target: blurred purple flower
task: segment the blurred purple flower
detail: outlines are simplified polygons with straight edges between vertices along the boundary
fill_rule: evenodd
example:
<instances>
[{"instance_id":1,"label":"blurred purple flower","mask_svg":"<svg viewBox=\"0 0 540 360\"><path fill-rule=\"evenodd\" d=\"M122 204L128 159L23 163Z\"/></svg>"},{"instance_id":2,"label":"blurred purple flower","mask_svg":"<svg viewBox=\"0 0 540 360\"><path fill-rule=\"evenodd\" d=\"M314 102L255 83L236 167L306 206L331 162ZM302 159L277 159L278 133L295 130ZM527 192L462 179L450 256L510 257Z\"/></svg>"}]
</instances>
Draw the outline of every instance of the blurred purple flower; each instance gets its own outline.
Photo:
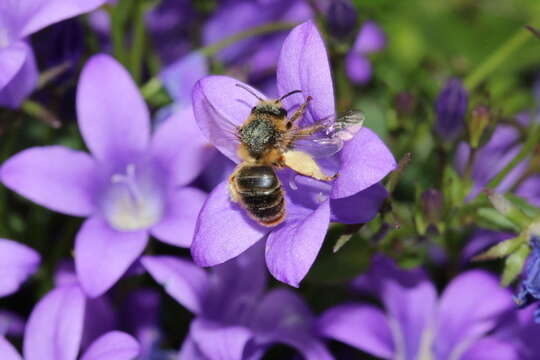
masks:
<instances>
[{"instance_id":1,"label":"blurred purple flower","mask_svg":"<svg viewBox=\"0 0 540 360\"><path fill-rule=\"evenodd\" d=\"M0 336L22 336L24 332L25 323L23 319L18 315L14 313L8 311L4 311L0 310Z\"/></svg>"},{"instance_id":2,"label":"blurred purple flower","mask_svg":"<svg viewBox=\"0 0 540 360\"><path fill-rule=\"evenodd\" d=\"M266 259L269 270L276 278L293 286L298 286L315 260L324 239L330 221L349 223L367 222L372 219L386 196L385 190L378 182L397 166L393 156L378 136L365 127L353 139L348 142L340 153L339 177L330 184L299 177L298 190L293 190L288 181L282 181L285 191L288 215L283 223L272 229L260 226L246 216L244 211L236 204L230 201L227 189L228 182L224 181L213 190L200 213L191 250L196 263L203 266L217 265L237 256L261 239L266 238ZM305 126L334 113L335 109L332 80L325 46L313 22L306 22L293 30L287 38L281 52L277 76L278 88L281 95L300 88L304 93L290 96L283 101L285 108L290 109L305 101L308 95L314 97L299 126ZM256 100L251 94L236 86L240 81L222 76L209 76L196 83L193 94L193 104L196 119L200 128L214 146L233 161L239 162L236 152L237 146L227 131L227 122L239 126L244 122ZM283 171L281 176L295 176L289 171ZM262 99L264 95L254 90Z\"/></svg>"},{"instance_id":3,"label":"blurred purple flower","mask_svg":"<svg viewBox=\"0 0 540 360\"><path fill-rule=\"evenodd\" d=\"M518 130L511 126L507 125L498 125L488 142L485 145L478 149L473 164L471 177L473 181L473 187L467 199L472 199L480 193L490 181L494 177L518 154L522 147L521 138ZM508 175L504 178L496 189L498 193L510 190L526 169L528 161L524 160L512 169ZM463 142L458 145L456 153L455 162L456 168L463 174L470 154L470 147L467 143ZM526 198L530 196L534 197L535 191L529 192L528 187L535 184L533 179L532 182L526 185L520 190L520 194Z\"/></svg>"},{"instance_id":4,"label":"blurred purple flower","mask_svg":"<svg viewBox=\"0 0 540 360\"><path fill-rule=\"evenodd\" d=\"M460 133L464 127L465 123L465 119L468 103L468 93L459 79L455 78L451 78L446 83L444 87L437 97L435 107L437 119L435 128L438 134L442 139L451 140L455 139Z\"/></svg>"},{"instance_id":5,"label":"blurred purple flower","mask_svg":"<svg viewBox=\"0 0 540 360\"><path fill-rule=\"evenodd\" d=\"M65 214L87 217L76 237L75 258L77 273L82 287L89 296L96 297L109 289L143 251L150 234L162 241L177 246L190 247L197 215L205 196L202 191L185 186L197 176L202 166L198 161L200 149L192 145L199 132L192 121L186 120L192 113L177 113L160 126L151 138L148 110L136 86L125 69L108 55L98 55L90 59L83 70L77 92L78 123L83 137L92 155L60 146L39 147L27 149L7 160L0 169L0 180L9 188L39 204Z\"/></svg>"},{"instance_id":6,"label":"blurred purple flower","mask_svg":"<svg viewBox=\"0 0 540 360\"><path fill-rule=\"evenodd\" d=\"M386 47L386 37L384 31L373 21L366 21L362 26L358 33L353 46L346 56L346 73L352 83L359 84L366 84L371 78L372 70L372 66L368 56L370 54L381 51Z\"/></svg>"},{"instance_id":7,"label":"blurred purple flower","mask_svg":"<svg viewBox=\"0 0 540 360\"><path fill-rule=\"evenodd\" d=\"M83 293L79 286L75 285L59 286L50 292L34 307L27 324L24 335L23 352L25 360L75 360L79 352L83 329L86 301ZM82 360L131 360L139 354L139 346L135 340L127 334L117 331L112 331L95 340L80 358ZM0 359L5 360L23 360L15 349L4 337L0 336Z\"/></svg>"},{"instance_id":8,"label":"blurred purple flower","mask_svg":"<svg viewBox=\"0 0 540 360\"><path fill-rule=\"evenodd\" d=\"M33 51L25 39L32 34L49 25L93 10L103 4L106 0L88 0L84 1L70 0L2 0L0 4L0 106L15 108L31 93L37 84L38 74Z\"/></svg>"},{"instance_id":9,"label":"blurred purple flower","mask_svg":"<svg viewBox=\"0 0 540 360\"><path fill-rule=\"evenodd\" d=\"M11 294L17 291L22 283L30 276L36 272L41 260L39 254L32 249L22 244L15 241L0 238L0 298Z\"/></svg>"},{"instance_id":10,"label":"blurred purple flower","mask_svg":"<svg viewBox=\"0 0 540 360\"><path fill-rule=\"evenodd\" d=\"M413 360L418 359L458 359L462 360L495 359L517 359L514 347L509 343L488 335L500 321L502 315L513 306L511 295L507 290L500 288L496 279L486 272L477 270L468 271L458 276L448 285L439 300L434 286L421 270L401 271L389 260L378 258L370 272L356 281L356 286L377 296L384 306L384 310L366 303L350 303L339 305L326 311L320 318L319 325L321 332L328 337L348 344L380 358Z\"/></svg>"},{"instance_id":11,"label":"blurred purple flower","mask_svg":"<svg viewBox=\"0 0 540 360\"><path fill-rule=\"evenodd\" d=\"M195 18L196 14L191 0L164 0L146 14L145 19L145 23L153 44L156 48L162 62L167 65L172 63L188 52L191 46L190 41L192 26L195 22Z\"/></svg>"},{"instance_id":12,"label":"blurred purple flower","mask_svg":"<svg viewBox=\"0 0 540 360\"><path fill-rule=\"evenodd\" d=\"M529 243L531 247L531 252L528 257L523 276L524 278L521 283L519 291L516 297L516 301L519 307L523 308L531 304L540 300L540 238L537 236L532 236ZM538 324L540 324L540 307L534 313L534 321Z\"/></svg>"},{"instance_id":13,"label":"blurred purple flower","mask_svg":"<svg viewBox=\"0 0 540 360\"><path fill-rule=\"evenodd\" d=\"M242 255L235 259L213 268L208 273L189 261L169 256L143 256L142 263L154 279L165 287L165 291L195 315L188 334L179 353L179 359L202 360L226 360L259 359L273 343L284 343L296 349L307 359L320 360L333 358L317 335L314 330L315 319L301 298L288 289L275 289L266 293L267 275L264 264L264 249L259 245L253 247Z\"/></svg>"},{"instance_id":14,"label":"blurred purple flower","mask_svg":"<svg viewBox=\"0 0 540 360\"><path fill-rule=\"evenodd\" d=\"M347 38L356 28L358 20L358 13L356 8L350 0L336 0L331 2L327 14L327 23L330 34L339 39Z\"/></svg>"},{"instance_id":15,"label":"blurred purple flower","mask_svg":"<svg viewBox=\"0 0 540 360\"><path fill-rule=\"evenodd\" d=\"M275 22L283 22L298 23L309 19L312 15L311 9L305 0L284 0L262 1L240 0L223 3L205 25L203 32L203 41L204 45L214 44L228 37L251 28ZM241 41L236 42L217 53L218 59L228 65L247 65L248 71L252 76L259 77L268 72L273 70L278 62L279 52L285 36L284 32L278 32L270 35L250 37Z\"/></svg>"}]
</instances>

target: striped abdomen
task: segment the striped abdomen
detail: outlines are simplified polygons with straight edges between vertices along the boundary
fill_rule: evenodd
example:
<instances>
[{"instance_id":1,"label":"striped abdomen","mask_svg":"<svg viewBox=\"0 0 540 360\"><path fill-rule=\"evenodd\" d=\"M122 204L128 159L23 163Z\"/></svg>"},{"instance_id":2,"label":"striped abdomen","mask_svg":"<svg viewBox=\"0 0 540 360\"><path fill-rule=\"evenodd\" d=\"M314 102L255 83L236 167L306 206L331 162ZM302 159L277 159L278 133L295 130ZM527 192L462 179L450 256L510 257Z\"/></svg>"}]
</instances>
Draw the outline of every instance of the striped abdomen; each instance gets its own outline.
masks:
<instances>
[{"instance_id":1,"label":"striped abdomen","mask_svg":"<svg viewBox=\"0 0 540 360\"><path fill-rule=\"evenodd\" d=\"M242 165L235 173L233 179L233 184L237 198L248 212L250 216L260 223L265 226L275 226L283 221L285 213L285 206L282 188L278 178L275 173L274 169L270 166L260 165Z\"/></svg>"}]
</instances>

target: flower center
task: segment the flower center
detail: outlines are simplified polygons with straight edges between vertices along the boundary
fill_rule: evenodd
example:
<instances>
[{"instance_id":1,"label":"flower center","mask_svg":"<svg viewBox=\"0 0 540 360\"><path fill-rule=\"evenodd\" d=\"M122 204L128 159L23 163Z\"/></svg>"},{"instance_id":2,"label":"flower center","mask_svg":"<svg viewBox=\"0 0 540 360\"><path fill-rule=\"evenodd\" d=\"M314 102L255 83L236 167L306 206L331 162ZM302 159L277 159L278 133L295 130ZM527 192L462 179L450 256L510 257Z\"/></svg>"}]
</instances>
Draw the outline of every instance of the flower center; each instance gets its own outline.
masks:
<instances>
[{"instance_id":1,"label":"flower center","mask_svg":"<svg viewBox=\"0 0 540 360\"><path fill-rule=\"evenodd\" d=\"M145 229L149 228L160 220L162 216L164 207L164 199L160 188L154 180L153 174L145 169L138 168L133 164L128 164L124 173L115 173L110 178L110 182L104 200L103 208L106 218L111 226L117 230L126 231L131 231Z\"/></svg>"}]
</instances>

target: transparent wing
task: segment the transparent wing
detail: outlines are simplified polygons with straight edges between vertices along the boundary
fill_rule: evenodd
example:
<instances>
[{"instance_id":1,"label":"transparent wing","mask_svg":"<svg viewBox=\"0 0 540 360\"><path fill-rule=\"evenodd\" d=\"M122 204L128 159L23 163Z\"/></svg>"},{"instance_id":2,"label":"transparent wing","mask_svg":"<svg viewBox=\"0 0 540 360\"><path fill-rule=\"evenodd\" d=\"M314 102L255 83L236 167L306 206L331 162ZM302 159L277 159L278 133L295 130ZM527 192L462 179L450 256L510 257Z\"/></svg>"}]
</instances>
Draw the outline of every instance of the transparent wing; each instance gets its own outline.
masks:
<instances>
[{"instance_id":1,"label":"transparent wing","mask_svg":"<svg viewBox=\"0 0 540 360\"><path fill-rule=\"evenodd\" d=\"M362 128L365 118L362 112L351 110L338 116L334 115L328 117L320 120L314 125L304 128L295 129L292 135L291 148L308 153L316 158L330 157L338 152L342 149L345 142L353 138L356 134Z\"/></svg>"}]
</instances>

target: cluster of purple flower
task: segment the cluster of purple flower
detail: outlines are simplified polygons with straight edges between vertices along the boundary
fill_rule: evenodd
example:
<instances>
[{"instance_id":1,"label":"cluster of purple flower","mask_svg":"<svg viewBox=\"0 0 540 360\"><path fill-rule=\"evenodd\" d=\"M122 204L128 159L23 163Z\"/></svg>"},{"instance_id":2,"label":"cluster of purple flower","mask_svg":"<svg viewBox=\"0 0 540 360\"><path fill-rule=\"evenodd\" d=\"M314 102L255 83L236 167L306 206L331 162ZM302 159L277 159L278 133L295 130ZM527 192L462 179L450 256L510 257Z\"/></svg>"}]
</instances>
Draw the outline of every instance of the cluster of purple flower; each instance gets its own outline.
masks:
<instances>
[{"instance_id":1,"label":"cluster of purple flower","mask_svg":"<svg viewBox=\"0 0 540 360\"><path fill-rule=\"evenodd\" d=\"M88 152L60 145L30 147L9 156L0 166L0 183L15 193L57 213L85 218L75 236L70 258L54 258L51 274L43 274L46 257L20 242L0 238L0 297L13 296L34 274L44 285L27 319L11 309L0 307L0 359L80 360L137 359L225 360L260 359L274 344L285 344L304 358L314 360L355 358L355 353L386 359L502 359L535 359L540 350L530 312L516 313L512 292L499 286L495 276L483 270L467 270L452 278L438 297L436 287L423 269L403 270L386 256L375 255L367 272L339 285L348 295L314 313L298 289L322 250L331 222L355 228L383 216L390 192L381 183L392 171L402 171L380 136L365 126L346 142L338 153L320 163L322 168L340 175L326 183L285 170L279 172L286 204L286 218L278 226L266 227L251 219L229 193L229 176L240 161L237 142L228 126L241 127L259 100L293 93L282 100L284 108L293 109L309 102L299 126L311 126L337 112L328 50L313 18L325 13L329 36L348 51L343 52L344 73L352 84L367 85L373 71L369 56L386 48L386 34L371 19L358 26L356 9L350 1L226 0L206 19L202 33L203 50L192 50L189 35L199 24L192 19L200 9L191 1L164 1L146 14L145 22L164 68L153 81L166 90L170 101L151 110L127 66L107 53L93 54L85 61L77 81L75 103L78 128ZM89 14L84 29L96 35L103 52L115 47L114 9L125 1L87 0L0 0L0 106L16 111L40 83L36 57L28 36L59 21ZM485 144L456 143L455 169L470 182L461 201L472 201L516 156L524 146L515 127L499 125ZM450 79L436 102L436 133L447 141L456 141L464 129L469 97L459 79ZM540 207L539 176L528 173L532 159L524 159L497 184L500 192L512 191ZM182 345L174 349L164 338L161 290L194 315L185 334L172 334ZM517 300L522 307L540 299L540 243L530 226L532 251ZM461 256L467 260L489 246L514 235L478 229ZM440 220L444 199L440 191L432 189L423 196L425 213L434 226ZM216 44L224 44L212 57L233 76L212 75L206 51ZM82 54L78 40L64 54L75 55L73 73ZM275 25L285 31L238 36L247 32ZM522 116L518 122L524 127L535 121L531 114ZM169 255L182 249L189 249L193 258ZM149 244L151 237L168 246ZM145 278L152 287L136 286ZM53 26L75 26L64 22ZM247 83L265 90L260 92Z\"/></svg>"}]
</instances>

